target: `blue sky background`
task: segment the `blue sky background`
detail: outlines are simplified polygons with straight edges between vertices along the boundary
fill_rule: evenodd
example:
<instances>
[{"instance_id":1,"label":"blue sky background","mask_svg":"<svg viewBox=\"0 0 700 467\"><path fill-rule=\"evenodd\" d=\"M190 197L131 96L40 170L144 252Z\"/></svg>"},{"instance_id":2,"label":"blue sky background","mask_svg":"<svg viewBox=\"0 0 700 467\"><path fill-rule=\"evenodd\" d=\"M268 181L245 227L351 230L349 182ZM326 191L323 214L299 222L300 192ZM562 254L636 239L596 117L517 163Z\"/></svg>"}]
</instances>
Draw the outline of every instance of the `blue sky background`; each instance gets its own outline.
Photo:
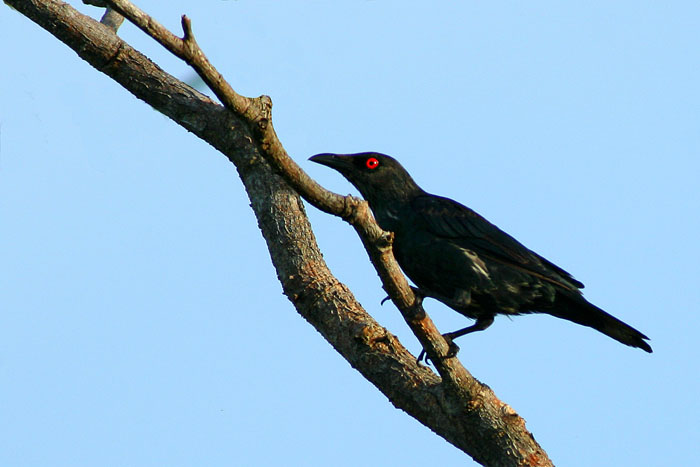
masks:
<instances>
[{"instance_id":1,"label":"blue sky background","mask_svg":"<svg viewBox=\"0 0 700 467\"><path fill-rule=\"evenodd\" d=\"M143 1L137 4L179 34L179 15L191 16L199 44L240 94L272 96L276 129L290 154L325 186L343 194L355 192L337 173L305 160L314 153L374 150L397 156L424 189L462 201L585 283L587 298L650 336L654 355L626 347L587 328L546 316L500 317L488 331L462 339L460 358L470 371L516 409L558 466L685 466L700 456L698 359L700 251L700 5L696 2L433 2L357 1L353 2ZM3 44L0 94L0 466L291 465L456 465L472 460L393 406L354 370L295 311L283 295L234 167L222 156L77 58L71 50L5 5L0 12ZM385 294L352 229L341 221L308 208L325 257L337 277L349 285L369 312L416 353L421 349L392 305L378 306ZM171 73L191 81L192 71L129 24L119 34ZM470 322L433 300L425 306L442 331L452 331ZM71 2L98 18L102 11Z\"/></svg>"}]
</instances>

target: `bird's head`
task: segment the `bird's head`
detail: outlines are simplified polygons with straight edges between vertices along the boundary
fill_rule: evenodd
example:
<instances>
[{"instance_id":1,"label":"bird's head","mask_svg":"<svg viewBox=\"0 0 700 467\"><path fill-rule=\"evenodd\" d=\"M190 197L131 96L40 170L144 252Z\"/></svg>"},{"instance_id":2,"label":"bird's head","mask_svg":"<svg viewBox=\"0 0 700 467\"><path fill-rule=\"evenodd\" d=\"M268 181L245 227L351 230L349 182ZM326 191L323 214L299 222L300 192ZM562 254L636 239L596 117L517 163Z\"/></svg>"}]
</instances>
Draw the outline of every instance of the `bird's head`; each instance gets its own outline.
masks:
<instances>
[{"instance_id":1,"label":"bird's head","mask_svg":"<svg viewBox=\"0 0 700 467\"><path fill-rule=\"evenodd\" d=\"M422 191L416 184L406 170L394 158L380 153L370 152L352 154L337 154L327 153L315 155L310 158L311 161L330 167L338 171L360 191L364 198L372 204L377 201L377 197L385 198L389 201L397 202L408 196L412 196Z\"/></svg>"},{"instance_id":2,"label":"bird's head","mask_svg":"<svg viewBox=\"0 0 700 467\"><path fill-rule=\"evenodd\" d=\"M358 189L364 198L368 201L377 221L382 228L392 231L396 229L396 211L406 204L410 202L413 197L423 192L413 180L406 170L393 158L383 154L371 152L352 154L337 154L325 153L312 156L311 161L333 168L339 172Z\"/></svg>"}]
</instances>

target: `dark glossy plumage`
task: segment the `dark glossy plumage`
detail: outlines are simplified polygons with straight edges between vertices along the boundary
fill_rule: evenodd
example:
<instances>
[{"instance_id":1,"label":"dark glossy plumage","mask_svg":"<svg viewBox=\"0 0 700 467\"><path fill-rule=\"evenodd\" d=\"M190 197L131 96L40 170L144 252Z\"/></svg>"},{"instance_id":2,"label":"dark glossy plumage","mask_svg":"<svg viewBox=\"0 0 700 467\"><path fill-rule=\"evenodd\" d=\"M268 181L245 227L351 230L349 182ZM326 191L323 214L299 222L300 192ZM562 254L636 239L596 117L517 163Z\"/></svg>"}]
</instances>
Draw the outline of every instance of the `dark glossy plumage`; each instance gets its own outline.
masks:
<instances>
[{"instance_id":1,"label":"dark glossy plumage","mask_svg":"<svg viewBox=\"0 0 700 467\"><path fill-rule=\"evenodd\" d=\"M312 161L328 166L338 171L354 185L368 202L379 225L395 234L393 249L397 261L406 274L417 286L423 295L435 298L462 314L476 320L474 325L445 335L452 339L470 332L486 329L497 314L545 313L591 327L625 344L651 352L646 336L585 300L580 291L584 286L569 273L529 249L472 210L450 199L433 195L422 190L395 159L377 152L345 155L321 154L311 157Z\"/></svg>"}]
</instances>

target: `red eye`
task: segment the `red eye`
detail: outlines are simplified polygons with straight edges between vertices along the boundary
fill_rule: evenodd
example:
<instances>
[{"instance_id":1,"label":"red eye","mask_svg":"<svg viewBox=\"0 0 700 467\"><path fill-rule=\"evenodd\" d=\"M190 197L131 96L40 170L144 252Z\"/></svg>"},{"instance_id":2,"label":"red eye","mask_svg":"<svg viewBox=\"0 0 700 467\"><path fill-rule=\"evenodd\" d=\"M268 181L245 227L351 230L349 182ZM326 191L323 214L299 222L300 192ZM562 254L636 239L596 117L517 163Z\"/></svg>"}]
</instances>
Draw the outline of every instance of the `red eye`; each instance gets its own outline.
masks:
<instances>
[{"instance_id":1,"label":"red eye","mask_svg":"<svg viewBox=\"0 0 700 467\"><path fill-rule=\"evenodd\" d=\"M374 169L378 167L379 165L379 161L377 158L371 157L366 160L365 164L368 169Z\"/></svg>"}]
</instances>

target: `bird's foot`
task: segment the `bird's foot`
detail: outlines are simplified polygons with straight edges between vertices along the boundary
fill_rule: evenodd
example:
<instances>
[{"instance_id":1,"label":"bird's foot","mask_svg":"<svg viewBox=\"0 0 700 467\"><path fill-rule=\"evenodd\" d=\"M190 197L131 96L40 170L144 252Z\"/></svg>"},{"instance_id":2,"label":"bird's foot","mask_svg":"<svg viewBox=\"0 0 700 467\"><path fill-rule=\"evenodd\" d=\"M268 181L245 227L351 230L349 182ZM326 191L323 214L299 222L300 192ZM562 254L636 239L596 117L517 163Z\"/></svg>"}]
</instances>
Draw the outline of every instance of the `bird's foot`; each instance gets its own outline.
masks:
<instances>
[{"instance_id":1,"label":"bird's foot","mask_svg":"<svg viewBox=\"0 0 700 467\"><path fill-rule=\"evenodd\" d=\"M443 337L446 341L448 345L448 349L447 353L444 358L451 358L456 357L457 353L459 352L460 348L453 340L453 337L448 333L449 334L444 334Z\"/></svg>"},{"instance_id":2,"label":"bird's foot","mask_svg":"<svg viewBox=\"0 0 700 467\"><path fill-rule=\"evenodd\" d=\"M427 363L428 365L431 360L427 355L425 349L422 349L418 356L416 360L416 364L420 365L422 361L425 361L426 365Z\"/></svg>"},{"instance_id":3,"label":"bird's foot","mask_svg":"<svg viewBox=\"0 0 700 467\"><path fill-rule=\"evenodd\" d=\"M448 350L446 354L439 358L442 360L455 357L460 349L458 345L454 343L450 333L442 335L448 345ZM423 360L427 364L433 360L426 353L425 349L422 349L418 357L417 358L416 363L420 365Z\"/></svg>"},{"instance_id":4,"label":"bird's foot","mask_svg":"<svg viewBox=\"0 0 700 467\"><path fill-rule=\"evenodd\" d=\"M422 304L422 302L426 295L419 289L415 287L411 286L410 287L414 294L416 301L416 303ZM390 300L391 298L388 294L380 303L382 306L385 302Z\"/></svg>"},{"instance_id":5,"label":"bird's foot","mask_svg":"<svg viewBox=\"0 0 700 467\"><path fill-rule=\"evenodd\" d=\"M410 286L410 287L414 294L415 298L414 306L421 305L424 299L427 295L420 289L416 287Z\"/></svg>"},{"instance_id":6,"label":"bird's foot","mask_svg":"<svg viewBox=\"0 0 700 467\"><path fill-rule=\"evenodd\" d=\"M425 312L422 307L422 303L425 296L419 289L411 286L413 292L415 297L414 302L411 307L409 318L412 320L417 321L421 320L425 318ZM392 298L390 296L386 296L385 298L381 300L380 305L381 306Z\"/></svg>"},{"instance_id":7,"label":"bird's foot","mask_svg":"<svg viewBox=\"0 0 700 467\"><path fill-rule=\"evenodd\" d=\"M425 310L423 309L422 304L425 296L421 290L415 287L411 287L415 297L414 302L411 306L411 314L410 318L414 321L419 321L425 318L426 316Z\"/></svg>"}]
</instances>

